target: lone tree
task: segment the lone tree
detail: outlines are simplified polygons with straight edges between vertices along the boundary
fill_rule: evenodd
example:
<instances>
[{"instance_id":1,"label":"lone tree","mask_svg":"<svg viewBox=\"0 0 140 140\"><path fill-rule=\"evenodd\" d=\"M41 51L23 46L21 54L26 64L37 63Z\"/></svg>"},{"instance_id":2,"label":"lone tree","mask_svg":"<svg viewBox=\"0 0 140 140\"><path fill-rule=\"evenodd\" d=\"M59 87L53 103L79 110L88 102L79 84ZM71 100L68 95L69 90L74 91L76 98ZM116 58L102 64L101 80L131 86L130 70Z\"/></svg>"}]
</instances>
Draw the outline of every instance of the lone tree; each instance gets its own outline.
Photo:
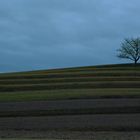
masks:
<instances>
[{"instance_id":1,"label":"lone tree","mask_svg":"<svg viewBox=\"0 0 140 140\"><path fill-rule=\"evenodd\" d=\"M134 38L136 39L133 38L131 39L125 39L121 46L121 48L117 51L119 52L117 56L120 58L127 59L129 59L132 60L136 65L140 58L140 38Z\"/></svg>"}]
</instances>

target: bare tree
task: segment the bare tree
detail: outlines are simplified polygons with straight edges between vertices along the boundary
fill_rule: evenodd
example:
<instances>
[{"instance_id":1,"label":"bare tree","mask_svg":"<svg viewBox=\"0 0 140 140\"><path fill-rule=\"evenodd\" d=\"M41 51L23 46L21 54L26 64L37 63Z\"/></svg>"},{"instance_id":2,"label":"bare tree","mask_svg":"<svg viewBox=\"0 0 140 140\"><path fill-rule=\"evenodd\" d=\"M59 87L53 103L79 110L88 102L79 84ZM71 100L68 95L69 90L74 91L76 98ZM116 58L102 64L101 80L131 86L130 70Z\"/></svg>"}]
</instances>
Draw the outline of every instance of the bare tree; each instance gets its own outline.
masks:
<instances>
[{"instance_id":1,"label":"bare tree","mask_svg":"<svg viewBox=\"0 0 140 140\"><path fill-rule=\"evenodd\" d=\"M140 58L140 38L134 38L136 39L133 38L131 39L125 39L121 46L121 48L117 51L119 52L117 56L120 58L127 59L129 59L132 60L136 65Z\"/></svg>"}]
</instances>

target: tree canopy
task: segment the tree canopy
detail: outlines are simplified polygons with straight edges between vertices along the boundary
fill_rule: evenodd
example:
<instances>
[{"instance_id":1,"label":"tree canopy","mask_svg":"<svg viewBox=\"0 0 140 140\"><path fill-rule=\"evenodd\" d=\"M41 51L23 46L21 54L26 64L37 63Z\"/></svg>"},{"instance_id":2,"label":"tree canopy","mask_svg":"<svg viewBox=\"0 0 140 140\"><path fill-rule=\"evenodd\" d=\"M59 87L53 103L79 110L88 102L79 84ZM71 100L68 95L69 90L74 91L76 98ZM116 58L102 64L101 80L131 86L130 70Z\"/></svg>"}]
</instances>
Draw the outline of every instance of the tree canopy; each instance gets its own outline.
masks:
<instances>
[{"instance_id":1,"label":"tree canopy","mask_svg":"<svg viewBox=\"0 0 140 140\"><path fill-rule=\"evenodd\" d=\"M121 44L121 48L117 51L119 52L117 56L119 57L119 58L132 60L136 65L140 58L140 38L132 38L130 39L125 39L123 43Z\"/></svg>"}]
</instances>

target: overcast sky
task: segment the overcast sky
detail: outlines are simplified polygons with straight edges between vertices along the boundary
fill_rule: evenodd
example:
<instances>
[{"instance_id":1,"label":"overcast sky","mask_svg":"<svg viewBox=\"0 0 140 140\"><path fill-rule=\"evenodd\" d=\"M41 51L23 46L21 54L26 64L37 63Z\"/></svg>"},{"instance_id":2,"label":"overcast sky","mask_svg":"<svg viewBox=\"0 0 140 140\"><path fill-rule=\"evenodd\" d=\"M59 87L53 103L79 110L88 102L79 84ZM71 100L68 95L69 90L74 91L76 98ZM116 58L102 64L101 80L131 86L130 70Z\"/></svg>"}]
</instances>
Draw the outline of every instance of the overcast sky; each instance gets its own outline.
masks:
<instances>
[{"instance_id":1,"label":"overcast sky","mask_svg":"<svg viewBox=\"0 0 140 140\"><path fill-rule=\"evenodd\" d=\"M94 65L107 64L124 62L126 61L120 60L116 57L116 51L119 47L124 38L135 37L140 36L140 0L0 0L0 72L13 71L20 71L41 69L56 68L77 66Z\"/></svg>"}]
</instances>

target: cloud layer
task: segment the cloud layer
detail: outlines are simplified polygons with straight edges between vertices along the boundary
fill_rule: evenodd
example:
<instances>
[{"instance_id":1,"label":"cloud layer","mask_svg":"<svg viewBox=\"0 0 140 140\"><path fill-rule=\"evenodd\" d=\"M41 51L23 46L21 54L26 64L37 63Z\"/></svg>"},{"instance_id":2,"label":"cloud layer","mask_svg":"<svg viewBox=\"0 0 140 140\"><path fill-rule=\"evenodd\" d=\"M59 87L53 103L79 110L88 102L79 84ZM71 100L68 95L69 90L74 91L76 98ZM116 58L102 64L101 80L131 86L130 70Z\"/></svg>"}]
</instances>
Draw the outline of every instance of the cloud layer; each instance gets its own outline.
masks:
<instances>
[{"instance_id":1,"label":"cloud layer","mask_svg":"<svg viewBox=\"0 0 140 140\"><path fill-rule=\"evenodd\" d=\"M140 9L140 0L129 0L125 1L119 0L111 1L113 0L6 0L4 1L0 1L0 65L0 71L21 71L28 70L41 69L76 66L93 65L114 63L118 63L122 62L116 56L116 51L119 47L124 38L130 37L134 37L139 36L140 32L139 30L140 20L140 15L139 17Z\"/></svg>"}]
</instances>

